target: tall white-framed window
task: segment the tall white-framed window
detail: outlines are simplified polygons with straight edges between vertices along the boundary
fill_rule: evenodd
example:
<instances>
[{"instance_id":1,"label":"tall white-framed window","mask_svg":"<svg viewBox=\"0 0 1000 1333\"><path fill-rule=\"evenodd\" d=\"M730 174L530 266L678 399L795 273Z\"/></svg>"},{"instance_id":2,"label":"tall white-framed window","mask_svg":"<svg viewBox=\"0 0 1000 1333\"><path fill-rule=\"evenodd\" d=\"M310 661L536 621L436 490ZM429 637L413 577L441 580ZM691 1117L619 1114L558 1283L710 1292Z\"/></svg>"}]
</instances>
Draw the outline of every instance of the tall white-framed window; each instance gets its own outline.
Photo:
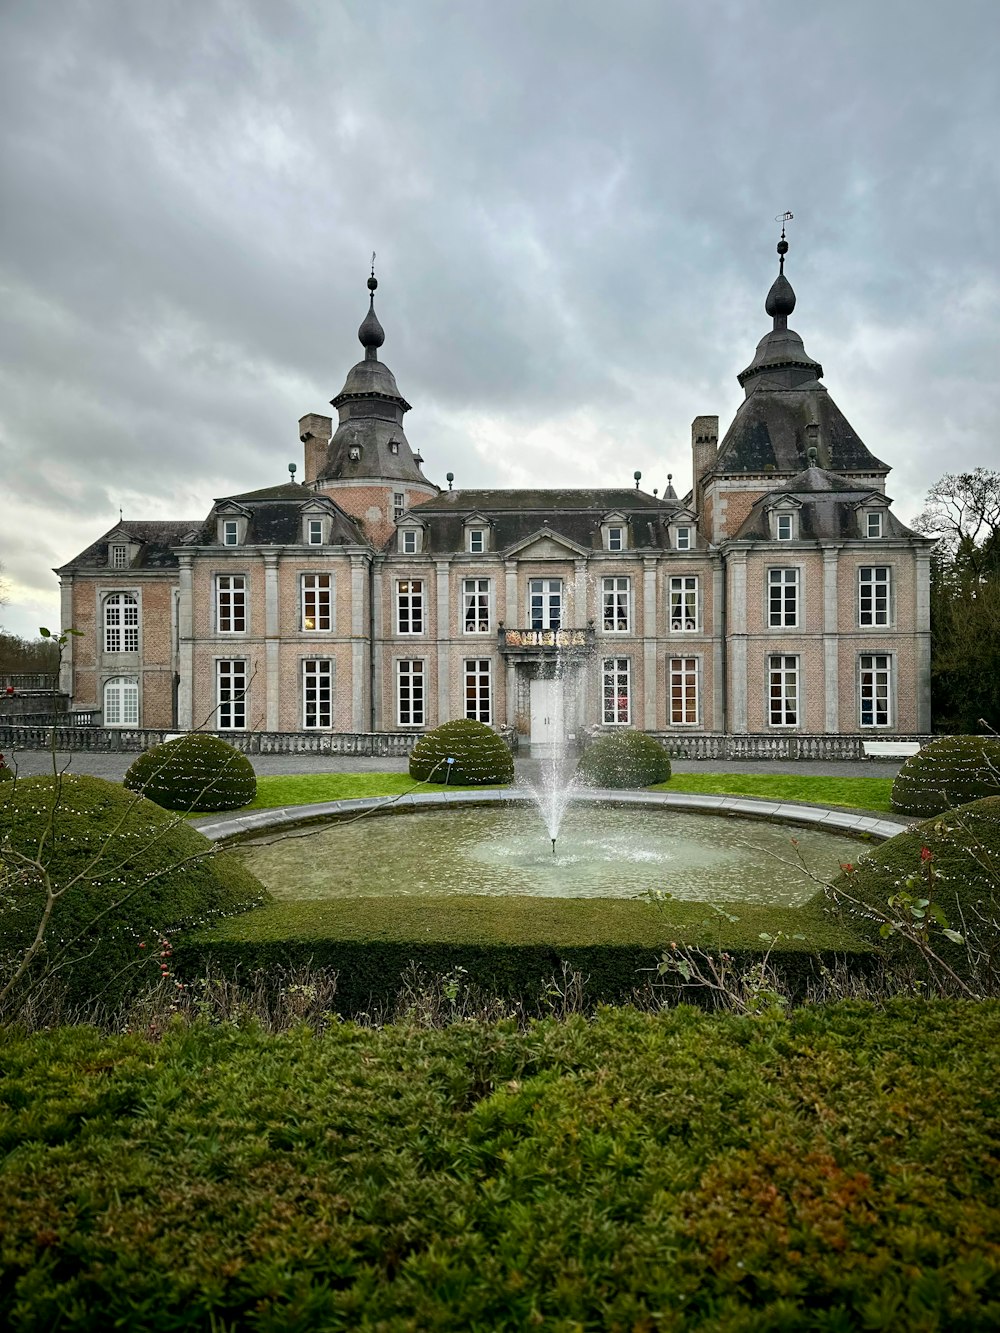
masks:
<instances>
[{"instance_id":1,"label":"tall white-framed window","mask_svg":"<svg viewBox=\"0 0 1000 1333\"><path fill-rule=\"evenodd\" d=\"M246 631L246 577L242 575L216 575L217 628L220 633L237 633Z\"/></svg>"},{"instance_id":2,"label":"tall white-framed window","mask_svg":"<svg viewBox=\"0 0 1000 1333\"><path fill-rule=\"evenodd\" d=\"M473 578L463 580L463 622L464 632L470 634L484 634L490 631L490 580Z\"/></svg>"},{"instance_id":3,"label":"tall white-framed window","mask_svg":"<svg viewBox=\"0 0 1000 1333\"><path fill-rule=\"evenodd\" d=\"M130 593L114 593L107 596L104 601L104 651L108 653L129 652L139 652L139 608L137 598Z\"/></svg>"},{"instance_id":4,"label":"tall white-framed window","mask_svg":"<svg viewBox=\"0 0 1000 1333\"><path fill-rule=\"evenodd\" d=\"M680 550L689 550L692 546L692 530L690 526L682 525L675 528L675 549Z\"/></svg>"},{"instance_id":5,"label":"tall white-framed window","mask_svg":"<svg viewBox=\"0 0 1000 1333\"><path fill-rule=\"evenodd\" d=\"M418 530L410 528L403 528L400 533L401 551L405 554L415 554L419 552L420 548L420 534Z\"/></svg>"},{"instance_id":6,"label":"tall white-framed window","mask_svg":"<svg viewBox=\"0 0 1000 1333\"><path fill-rule=\"evenodd\" d=\"M424 624L423 580L401 580L396 583L396 595L397 631L400 634L423 634Z\"/></svg>"},{"instance_id":7,"label":"tall white-framed window","mask_svg":"<svg viewBox=\"0 0 1000 1333\"><path fill-rule=\"evenodd\" d=\"M103 726L114 727L139 726L139 690L137 677L114 677L105 683L103 694Z\"/></svg>"},{"instance_id":8,"label":"tall white-framed window","mask_svg":"<svg viewBox=\"0 0 1000 1333\"><path fill-rule=\"evenodd\" d=\"M324 534L324 524L322 519L316 518L309 518L307 526L307 542L311 545L319 545L323 544Z\"/></svg>"},{"instance_id":9,"label":"tall white-framed window","mask_svg":"<svg viewBox=\"0 0 1000 1333\"><path fill-rule=\"evenodd\" d=\"M782 513L776 515L776 540L789 541L794 538L794 518L792 514Z\"/></svg>"},{"instance_id":10,"label":"tall white-framed window","mask_svg":"<svg viewBox=\"0 0 1000 1333\"><path fill-rule=\"evenodd\" d=\"M332 725L332 702L333 662L328 659L302 659L302 672L303 727L307 730L316 729L330 729Z\"/></svg>"},{"instance_id":11,"label":"tall white-framed window","mask_svg":"<svg viewBox=\"0 0 1000 1333\"><path fill-rule=\"evenodd\" d=\"M246 723L247 662L242 659L219 659L216 664L216 699L217 705L216 724L219 730L245 730Z\"/></svg>"},{"instance_id":12,"label":"tall white-framed window","mask_svg":"<svg viewBox=\"0 0 1000 1333\"><path fill-rule=\"evenodd\" d=\"M222 524L222 537L223 545L228 546L235 546L239 544L239 522L235 519L225 519Z\"/></svg>"},{"instance_id":13,"label":"tall white-framed window","mask_svg":"<svg viewBox=\"0 0 1000 1333\"><path fill-rule=\"evenodd\" d=\"M333 628L332 611L333 577L328 573L309 573L301 575L301 629L308 632L329 631Z\"/></svg>"},{"instance_id":14,"label":"tall white-framed window","mask_svg":"<svg viewBox=\"0 0 1000 1333\"><path fill-rule=\"evenodd\" d=\"M486 530L481 528L470 528L467 533L469 553L480 554L485 552L487 548L486 535Z\"/></svg>"},{"instance_id":15,"label":"tall white-framed window","mask_svg":"<svg viewBox=\"0 0 1000 1333\"><path fill-rule=\"evenodd\" d=\"M631 718L630 659L626 657L603 658L602 667L602 723L610 725L629 725Z\"/></svg>"},{"instance_id":16,"label":"tall white-framed window","mask_svg":"<svg viewBox=\"0 0 1000 1333\"><path fill-rule=\"evenodd\" d=\"M110 563L111 567L115 569L122 569L127 567L128 563L128 549L126 545L120 544L113 544L110 549L111 556Z\"/></svg>"},{"instance_id":17,"label":"tall white-framed window","mask_svg":"<svg viewBox=\"0 0 1000 1333\"><path fill-rule=\"evenodd\" d=\"M699 579L697 575L670 576L669 586L670 606L670 632L696 632L699 627Z\"/></svg>"},{"instance_id":18,"label":"tall white-framed window","mask_svg":"<svg viewBox=\"0 0 1000 1333\"><path fill-rule=\"evenodd\" d=\"M603 628L605 632L616 633L630 633L630 578L611 576L602 578Z\"/></svg>"},{"instance_id":19,"label":"tall white-framed window","mask_svg":"<svg viewBox=\"0 0 1000 1333\"><path fill-rule=\"evenodd\" d=\"M492 685L491 662L489 658L466 659L464 666L465 672L465 717L488 724L492 724Z\"/></svg>"},{"instance_id":20,"label":"tall white-framed window","mask_svg":"<svg viewBox=\"0 0 1000 1333\"><path fill-rule=\"evenodd\" d=\"M694 657L677 657L669 659L670 725L697 725L700 719L700 711L698 659Z\"/></svg>"},{"instance_id":21,"label":"tall white-framed window","mask_svg":"<svg viewBox=\"0 0 1000 1333\"><path fill-rule=\"evenodd\" d=\"M891 654L860 654L859 659L859 724L863 727L889 727L893 725L893 663Z\"/></svg>"},{"instance_id":22,"label":"tall white-framed window","mask_svg":"<svg viewBox=\"0 0 1000 1333\"><path fill-rule=\"evenodd\" d=\"M621 551L626 549L625 530L622 525L610 526L607 530L607 549L610 551Z\"/></svg>"},{"instance_id":23,"label":"tall white-framed window","mask_svg":"<svg viewBox=\"0 0 1000 1333\"><path fill-rule=\"evenodd\" d=\"M798 655L771 654L768 658L768 707L769 725L773 727L797 726L799 722L800 703L799 660Z\"/></svg>"},{"instance_id":24,"label":"tall white-framed window","mask_svg":"<svg viewBox=\"0 0 1000 1333\"><path fill-rule=\"evenodd\" d=\"M399 726L423 726L425 717L425 676L424 661L420 659L402 659L397 662L397 721Z\"/></svg>"},{"instance_id":25,"label":"tall white-framed window","mask_svg":"<svg viewBox=\"0 0 1000 1333\"><path fill-rule=\"evenodd\" d=\"M394 492L393 497L393 521L400 521L405 511L405 492Z\"/></svg>"},{"instance_id":26,"label":"tall white-framed window","mask_svg":"<svg viewBox=\"0 0 1000 1333\"><path fill-rule=\"evenodd\" d=\"M891 566L861 566L859 570L859 626L888 626L891 622Z\"/></svg>"},{"instance_id":27,"label":"tall white-framed window","mask_svg":"<svg viewBox=\"0 0 1000 1333\"><path fill-rule=\"evenodd\" d=\"M867 511L865 515L865 536L869 539L880 539L883 535L883 513L880 511Z\"/></svg>"},{"instance_id":28,"label":"tall white-framed window","mask_svg":"<svg viewBox=\"0 0 1000 1333\"><path fill-rule=\"evenodd\" d=\"M768 573L768 627L797 627L799 622L799 572L797 568L769 568Z\"/></svg>"},{"instance_id":29,"label":"tall white-framed window","mask_svg":"<svg viewBox=\"0 0 1000 1333\"><path fill-rule=\"evenodd\" d=\"M529 584L529 602L531 622L530 628L535 630L556 629L561 628L562 618L562 581L555 579L530 579Z\"/></svg>"}]
</instances>

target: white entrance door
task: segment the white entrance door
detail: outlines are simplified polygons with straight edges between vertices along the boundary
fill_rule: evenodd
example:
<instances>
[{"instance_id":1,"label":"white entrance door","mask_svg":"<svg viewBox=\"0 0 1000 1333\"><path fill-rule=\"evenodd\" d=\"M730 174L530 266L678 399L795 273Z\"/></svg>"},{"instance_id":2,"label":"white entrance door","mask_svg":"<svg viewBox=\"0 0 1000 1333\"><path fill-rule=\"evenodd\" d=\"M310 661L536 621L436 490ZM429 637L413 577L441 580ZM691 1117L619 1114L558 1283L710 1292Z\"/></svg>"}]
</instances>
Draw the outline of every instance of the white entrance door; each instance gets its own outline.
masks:
<instances>
[{"instance_id":1,"label":"white entrance door","mask_svg":"<svg viewBox=\"0 0 1000 1333\"><path fill-rule=\"evenodd\" d=\"M565 738L564 703L561 682L554 679L531 679L530 684L530 742L532 746L540 744L556 744Z\"/></svg>"}]
</instances>

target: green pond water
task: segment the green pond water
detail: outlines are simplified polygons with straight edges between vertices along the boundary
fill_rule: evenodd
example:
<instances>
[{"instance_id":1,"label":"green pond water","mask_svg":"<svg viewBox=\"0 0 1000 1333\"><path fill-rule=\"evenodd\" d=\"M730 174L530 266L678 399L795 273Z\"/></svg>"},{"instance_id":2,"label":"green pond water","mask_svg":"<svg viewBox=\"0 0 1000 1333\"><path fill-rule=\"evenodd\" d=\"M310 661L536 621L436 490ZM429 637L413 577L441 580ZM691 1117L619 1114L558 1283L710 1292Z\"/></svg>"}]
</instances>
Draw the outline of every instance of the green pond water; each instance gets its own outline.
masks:
<instances>
[{"instance_id":1,"label":"green pond water","mask_svg":"<svg viewBox=\"0 0 1000 1333\"><path fill-rule=\"evenodd\" d=\"M819 890L799 861L821 880L837 875L841 862L858 860L859 842L832 833L736 818L651 808L583 805L571 806L564 819L555 855L538 812L531 806L462 808L365 818L269 836L240 846L239 853L278 900L311 900L361 896L466 894L636 898L656 889L682 899L800 906Z\"/></svg>"}]
</instances>

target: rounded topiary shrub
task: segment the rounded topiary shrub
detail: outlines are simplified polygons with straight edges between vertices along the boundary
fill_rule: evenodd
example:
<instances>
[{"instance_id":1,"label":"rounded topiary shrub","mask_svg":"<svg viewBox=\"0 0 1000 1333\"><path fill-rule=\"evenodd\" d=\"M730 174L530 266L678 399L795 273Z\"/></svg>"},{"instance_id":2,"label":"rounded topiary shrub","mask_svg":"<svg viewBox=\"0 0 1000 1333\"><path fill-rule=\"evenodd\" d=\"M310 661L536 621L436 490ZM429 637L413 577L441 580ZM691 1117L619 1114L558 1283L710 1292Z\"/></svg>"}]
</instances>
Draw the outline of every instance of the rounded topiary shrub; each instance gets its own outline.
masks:
<instances>
[{"instance_id":1,"label":"rounded topiary shrub","mask_svg":"<svg viewBox=\"0 0 1000 1333\"><path fill-rule=\"evenodd\" d=\"M578 777L590 786L617 788L640 788L666 781L671 777L671 767L668 754L660 743L645 733L629 729L622 729L601 734L586 747L578 767Z\"/></svg>"},{"instance_id":2,"label":"rounded topiary shrub","mask_svg":"<svg viewBox=\"0 0 1000 1333\"><path fill-rule=\"evenodd\" d=\"M419 739L410 756L409 775L419 781L467 785L510 783L514 776L514 763L510 750L500 736L486 724L470 719L462 719L445 723Z\"/></svg>"},{"instance_id":3,"label":"rounded topiary shrub","mask_svg":"<svg viewBox=\"0 0 1000 1333\"><path fill-rule=\"evenodd\" d=\"M160 976L159 954L164 933L243 911L270 900L267 890L236 856L216 851L208 839L184 821L119 785L96 777L67 775L26 779L5 786L0 797L0 878L0 975L8 976L34 938L46 901L44 874L21 858L38 858L58 895L44 938L44 946L27 980L49 974L75 1003L95 1000L113 1003Z\"/></svg>"},{"instance_id":4,"label":"rounded topiary shrub","mask_svg":"<svg viewBox=\"0 0 1000 1333\"><path fill-rule=\"evenodd\" d=\"M934 740L906 760L893 782L891 800L893 809L906 814L930 815L989 796L1000 795L1000 739L981 736L952 736Z\"/></svg>"},{"instance_id":5,"label":"rounded topiary shrub","mask_svg":"<svg viewBox=\"0 0 1000 1333\"><path fill-rule=\"evenodd\" d=\"M0 753L0 781L9 780L13 780L15 776L14 770L6 763L4 756Z\"/></svg>"},{"instance_id":6,"label":"rounded topiary shrub","mask_svg":"<svg viewBox=\"0 0 1000 1333\"><path fill-rule=\"evenodd\" d=\"M195 732L154 747L139 756L129 768L123 781L128 790L139 792L165 809L184 811L214 811L242 808L254 799L257 787L255 773L249 760L231 745L212 734Z\"/></svg>"},{"instance_id":7,"label":"rounded topiary shrub","mask_svg":"<svg viewBox=\"0 0 1000 1333\"><path fill-rule=\"evenodd\" d=\"M833 885L840 913L849 926L872 944L883 945L890 958L902 958L912 964L920 964L920 951L894 931L883 939L880 932L886 916L900 917L900 907L890 908L889 900L902 893L914 900L927 899L941 909L948 927L968 938L983 970L996 972L1000 967L1000 797L990 797L945 811L865 853L854 865L845 866ZM961 976L968 978L972 972L967 945L950 941L942 933L942 921L927 919L934 950Z\"/></svg>"}]
</instances>

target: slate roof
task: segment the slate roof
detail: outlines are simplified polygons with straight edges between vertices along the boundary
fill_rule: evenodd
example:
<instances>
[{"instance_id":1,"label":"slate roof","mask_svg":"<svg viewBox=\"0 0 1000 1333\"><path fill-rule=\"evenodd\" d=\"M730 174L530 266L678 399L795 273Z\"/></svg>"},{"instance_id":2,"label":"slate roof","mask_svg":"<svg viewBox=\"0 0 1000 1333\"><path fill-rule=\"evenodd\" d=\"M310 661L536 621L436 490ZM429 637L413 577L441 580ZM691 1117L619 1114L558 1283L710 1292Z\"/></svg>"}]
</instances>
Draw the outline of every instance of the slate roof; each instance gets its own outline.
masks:
<instances>
[{"instance_id":1,"label":"slate roof","mask_svg":"<svg viewBox=\"0 0 1000 1333\"><path fill-rule=\"evenodd\" d=\"M798 531L800 540L856 540L862 537L857 507L872 500L881 508L891 503L879 493L818 467L809 467L797 476L784 482L756 501L749 515L735 535L737 540L772 541L768 510L780 496L790 495L800 502L798 510ZM922 544L928 540L905 526L886 506L883 521L884 539L907 539ZM877 546L877 538L871 545Z\"/></svg>"},{"instance_id":2,"label":"slate roof","mask_svg":"<svg viewBox=\"0 0 1000 1333\"><path fill-rule=\"evenodd\" d=\"M188 544L200 546L221 545L218 534L218 508L231 501L248 511L248 525L243 545L290 545L302 543L303 507L312 504L330 513L333 519L327 545L349 545L368 544L356 521L327 496L318 495L311 489L298 483L287 482L280 485L217 499L208 517L197 525L197 536Z\"/></svg>"},{"instance_id":3,"label":"slate roof","mask_svg":"<svg viewBox=\"0 0 1000 1333\"><path fill-rule=\"evenodd\" d=\"M676 499L665 501L636 489L489 490L477 489L448 491L412 507L406 516L420 520L426 531L424 550L443 552L465 550L465 519L481 515L491 527L490 549L501 552L546 529L590 551L602 548L600 524L608 513L621 512L629 528L629 548L669 549L667 523L681 507ZM385 549L396 549L394 536Z\"/></svg>"},{"instance_id":4,"label":"slate roof","mask_svg":"<svg viewBox=\"0 0 1000 1333\"><path fill-rule=\"evenodd\" d=\"M170 548L183 544L184 540L201 527L201 520L122 520L79 554L55 571L58 574L84 569L108 569L108 548L119 535L130 543L139 543L139 552L128 569L154 569L176 567L179 560Z\"/></svg>"}]
</instances>

